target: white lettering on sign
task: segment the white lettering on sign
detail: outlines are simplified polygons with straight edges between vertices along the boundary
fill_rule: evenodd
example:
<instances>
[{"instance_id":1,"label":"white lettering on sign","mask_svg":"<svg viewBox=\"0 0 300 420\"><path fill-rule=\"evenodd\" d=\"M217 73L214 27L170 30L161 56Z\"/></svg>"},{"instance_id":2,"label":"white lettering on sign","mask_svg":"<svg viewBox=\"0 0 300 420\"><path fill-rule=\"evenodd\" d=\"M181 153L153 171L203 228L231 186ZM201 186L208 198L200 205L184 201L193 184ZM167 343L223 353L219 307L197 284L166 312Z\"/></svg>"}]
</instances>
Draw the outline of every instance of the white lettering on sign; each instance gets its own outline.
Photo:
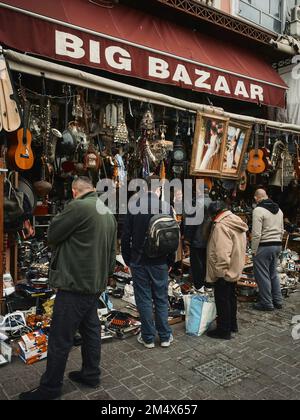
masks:
<instances>
[{"instance_id":1,"label":"white lettering on sign","mask_svg":"<svg viewBox=\"0 0 300 420\"><path fill-rule=\"evenodd\" d=\"M56 54L59 55L67 56L72 58L79 59L83 58L85 56L85 52L83 48L83 43L82 39L74 35L70 34L64 32L56 31Z\"/></svg>"},{"instance_id":2,"label":"white lettering on sign","mask_svg":"<svg viewBox=\"0 0 300 420\"><path fill-rule=\"evenodd\" d=\"M173 81L178 82L182 82L187 85L191 85L193 84L188 72L185 66L181 64L178 64L178 65L175 72L173 77Z\"/></svg>"},{"instance_id":3,"label":"white lettering on sign","mask_svg":"<svg viewBox=\"0 0 300 420\"><path fill-rule=\"evenodd\" d=\"M131 56L130 52L124 48L114 45L107 46L108 40L104 41L106 47L104 48L100 41L90 40L84 46L84 41L79 37L69 33L55 30L55 50L57 55L79 60L83 58L94 64L103 64L117 70L124 70L128 72L133 72L133 59L144 60L148 60L148 77L162 80L166 80L190 87L194 87L199 89L208 91L212 94L224 94L241 99L250 99L262 103L264 102L264 87L250 82L248 83L242 80L231 79L230 75L218 75L214 86L212 83L212 76L215 77L216 71L203 70L192 65L176 64L175 71L171 71L171 64L174 60L169 62L167 57L164 59L151 56L147 56L145 51L139 51L138 55ZM132 74L132 76L143 76L140 74Z\"/></svg>"},{"instance_id":4,"label":"white lettering on sign","mask_svg":"<svg viewBox=\"0 0 300 420\"><path fill-rule=\"evenodd\" d=\"M204 71L197 69L196 68L195 73L196 75L201 77L196 79L195 86L196 87L203 89L206 89L211 90L211 84L205 83L206 81L210 79L211 75L209 72Z\"/></svg>"},{"instance_id":5,"label":"white lettering on sign","mask_svg":"<svg viewBox=\"0 0 300 420\"><path fill-rule=\"evenodd\" d=\"M227 94L231 94L231 92L227 81L225 77L226 76L219 76L216 82L214 90L217 92L221 92L222 91L226 93Z\"/></svg>"},{"instance_id":6,"label":"white lettering on sign","mask_svg":"<svg viewBox=\"0 0 300 420\"><path fill-rule=\"evenodd\" d=\"M125 70L130 72L132 69L131 61L131 57L128 51L120 47L111 46L111 47L106 48L105 53L106 59L108 64L113 68L121 70ZM115 59L118 54L119 56L118 60Z\"/></svg>"},{"instance_id":7,"label":"white lettering on sign","mask_svg":"<svg viewBox=\"0 0 300 420\"><path fill-rule=\"evenodd\" d=\"M164 60L154 57L149 56L149 76L161 79L166 79L170 77L169 64Z\"/></svg>"},{"instance_id":8,"label":"white lettering on sign","mask_svg":"<svg viewBox=\"0 0 300 420\"><path fill-rule=\"evenodd\" d=\"M249 98L249 94L248 93L244 82L240 81L238 81L236 87L235 92L235 96L243 96L245 98Z\"/></svg>"},{"instance_id":9,"label":"white lettering on sign","mask_svg":"<svg viewBox=\"0 0 300 420\"><path fill-rule=\"evenodd\" d=\"M257 99L261 102L265 101L264 100L264 91L263 87L259 86L260 85L255 85L251 84L251 99Z\"/></svg>"},{"instance_id":10,"label":"white lettering on sign","mask_svg":"<svg viewBox=\"0 0 300 420\"><path fill-rule=\"evenodd\" d=\"M100 43L96 41L91 40L90 43L90 61L93 63L99 64L101 63L100 54Z\"/></svg>"}]
</instances>

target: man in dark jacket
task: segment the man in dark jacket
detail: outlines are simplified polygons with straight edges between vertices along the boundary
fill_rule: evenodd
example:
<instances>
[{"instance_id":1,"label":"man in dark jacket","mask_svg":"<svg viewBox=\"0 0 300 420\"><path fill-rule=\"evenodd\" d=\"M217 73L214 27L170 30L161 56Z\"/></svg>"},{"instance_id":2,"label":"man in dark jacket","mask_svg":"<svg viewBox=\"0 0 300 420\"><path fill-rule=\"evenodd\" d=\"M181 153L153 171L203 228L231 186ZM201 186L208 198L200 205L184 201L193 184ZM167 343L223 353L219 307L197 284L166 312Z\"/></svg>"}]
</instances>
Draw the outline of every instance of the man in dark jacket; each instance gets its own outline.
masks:
<instances>
[{"instance_id":1,"label":"man in dark jacket","mask_svg":"<svg viewBox=\"0 0 300 420\"><path fill-rule=\"evenodd\" d=\"M169 347L173 340L172 331L168 323L168 269L174 262L174 256L158 258L148 258L145 254L144 250L149 223L154 214L167 213L164 210L165 203L159 201L160 192L160 188L153 189L152 181L160 179L154 176L149 178L148 185L151 191L140 199L148 201L148 214L128 215L124 226L124 230L122 240L122 254L125 262L130 268L132 272L136 303L140 314L141 322L141 334L138 338L139 343L150 349L155 347L154 342L157 330L159 335L162 347ZM153 320L153 302L155 309L155 324ZM173 214L170 209L168 213Z\"/></svg>"},{"instance_id":2,"label":"man in dark jacket","mask_svg":"<svg viewBox=\"0 0 300 420\"><path fill-rule=\"evenodd\" d=\"M185 243L190 249L190 258L192 277L194 285L197 290L201 290L205 286L206 274L206 266L207 244L209 236L211 223L208 214L208 210L209 206L212 202L207 193L205 193L204 196L200 198L199 206L202 207L204 206L204 219L202 223L197 225L186 225L184 229L184 239Z\"/></svg>"},{"instance_id":3,"label":"man in dark jacket","mask_svg":"<svg viewBox=\"0 0 300 420\"><path fill-rule=\"evenodd\" d=\"M69 376L71 380L93 387L99 386L100 381L101 328L97 312L99 296L106 288L107 279L114 272L116 253L116 236L117 230L115 218L98 197L89 178L82 177L74 181L72 187L74 200L65 208L63 212L54 218L48 232L48 241L53 250L49 281L51 286L57 290L49 339L47 367L38 388L20 395L21 400L49 400L57 398L61 395L64 373L69 353L72 347L75 333L78 329L82 337L82 369L78 372L71 372Z\"/></svg>"}]
</instances>

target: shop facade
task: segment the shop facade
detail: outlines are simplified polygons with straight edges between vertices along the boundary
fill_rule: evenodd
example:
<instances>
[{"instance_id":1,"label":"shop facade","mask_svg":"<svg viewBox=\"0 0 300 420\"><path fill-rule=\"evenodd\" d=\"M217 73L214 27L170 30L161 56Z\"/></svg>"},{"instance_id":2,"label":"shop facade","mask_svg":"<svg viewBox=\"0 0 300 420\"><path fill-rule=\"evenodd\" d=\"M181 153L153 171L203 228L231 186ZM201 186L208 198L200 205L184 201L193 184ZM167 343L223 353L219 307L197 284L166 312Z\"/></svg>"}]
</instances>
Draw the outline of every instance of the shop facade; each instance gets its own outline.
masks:
<instances>
[{"instance_id":1,"label":"shop facade","mask_svg":"<svg viewBox=\"0 0 300 420\"><path fill-rule=\"evenodd\" d=\"M19 293L30 298L40 294L46 297L51 293L47 286L48 254L46 232L52 217L64 207L71 198L70 187L75 175L89 176L97 186L99 179L110 178L119 187L125 179L145 178L154 173L165 179L203 178L207 181L212 199L231 200L236 213L250 221L252 194L256 186L273 187L275 197L285 200L284 191L291 199L296 197L291 183L299 178L299 148L300 126L266 119L268 108L282 109L286 107L287 85L272 67L270 59L263 58L261 43L257 54L251 39L251 48L246 48L244 43L218 37L199 29L193 30L187 26L124 4L90 2L54 0L50 3L29 1L11 0L0 3L0 37L6 73L15 96L2 94L7 100L1 102L3 129L1 139L2 151L0 193L1 203L11 198L11 187L16 199L18 191L24 194L22 223L12 228L10 219L3 223L3 204L0 213L0 223L4 228L0 235L3 258L0 264L0 277L10 272ZM207 144L211 145L208 132L216 123L221 129L217 160L213 163L205 151ZM261 172L251 171L247 152L251 151L255 161L260 148L266 149ZM25 137L22 129L18 145L26 150L18 155L11 139L21 127L27 127L29 132ZM20 126L12 126L4 107L17 107ZM299 215L297 211L289 215L290 223L296 225ZM177 150L184 152L176 159ZM299 202L291 206L297 210ZM8 275L6 288L10 288ZM232 112L240 108L242 112Z\"/></svg>"}]
</instances>

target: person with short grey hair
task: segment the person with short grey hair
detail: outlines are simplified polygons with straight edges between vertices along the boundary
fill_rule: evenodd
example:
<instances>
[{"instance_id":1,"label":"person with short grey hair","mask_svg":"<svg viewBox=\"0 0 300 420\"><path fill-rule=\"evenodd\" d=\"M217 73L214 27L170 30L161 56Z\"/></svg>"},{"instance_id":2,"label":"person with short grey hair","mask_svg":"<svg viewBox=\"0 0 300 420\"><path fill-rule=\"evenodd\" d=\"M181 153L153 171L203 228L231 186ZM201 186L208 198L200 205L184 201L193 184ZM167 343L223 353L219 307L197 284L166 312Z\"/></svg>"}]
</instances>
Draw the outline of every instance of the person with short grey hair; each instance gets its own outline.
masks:
<instances>
[{"instance_id":1,"label":"person with short grey hair","mask_svg":"<svg viewBox=\"0 0 300 420\"><path fill-rule=\"evenodd\" d=\"M254 198L257 204L257 206L253 213L252 242L252 249L254 257L254 275L259 288L259 299L258 303L254 305L254 309L260 311L274 311L274 309L282 309L283 301L279 276L278 277L277 266L279 256L282 250L282 243L284 231L284 219L283 214L278 205L271 200L264 189L258 189L255 193Z\"/></svg>"}]
</instances>

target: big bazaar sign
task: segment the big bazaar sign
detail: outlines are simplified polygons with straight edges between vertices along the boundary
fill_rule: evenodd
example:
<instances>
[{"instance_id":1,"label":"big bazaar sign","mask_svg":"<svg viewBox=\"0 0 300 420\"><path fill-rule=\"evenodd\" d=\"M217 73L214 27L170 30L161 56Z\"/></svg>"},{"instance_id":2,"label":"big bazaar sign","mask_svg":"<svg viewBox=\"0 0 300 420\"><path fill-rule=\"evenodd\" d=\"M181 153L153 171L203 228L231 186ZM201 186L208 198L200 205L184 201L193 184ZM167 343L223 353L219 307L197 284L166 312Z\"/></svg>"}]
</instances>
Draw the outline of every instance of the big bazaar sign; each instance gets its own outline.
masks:
<instances>
[{"instance_id":1,"label":"big bazaar sign","mask_svg":"<svg viewBox=\"0 0 300 420\"><path fill-rule=\"evenodd\" d=\"M240 99L248 99L263 103L264 101L264 86L240 80L236 76L233 81L231 76L224 74L218 74L214 71L208 71L189 63L181 63L170 57L159 57L148 52L141 50L137 52L121 46L109 43L105 40L99 41L83 39L84 38L65 32L55 30L55 55L60 58L71 59L84 64L88 61L89 65L94 66L108 70L125 73L131 76L135 76L181 86L218 95L226 95Z\"/></svg>"},{"instance_id":2,"label":"big bazaar sign","mask_svg":"<svg viewBox=\"0 0 300 420\"><path fill-rule=\"evenodd\" d=\"M146 15L130 14L130 9L122 9L121 5L114 9L106 9L91 5L95 9L94 16L78 1L65 1L63 10L58 8L63 4L57 0L50 2L36 2L32 0L9 0L7 5L0 1L0 44L25 52L59 61L67 62L160 83L167 84L215 95L261 104L284 107L285 101L286 86L272 68L254 56L223 43L223 52L217 41L203 34L194 38L191 31L172 26L172 22L162 28L161 23ZM159 45L155 45L156 33L154 29L159 23ZM63 22L57 19L63 11L68 22ZM210 65L202 62L201 58L209 56ZM190 42L189 48L182 48L182 42ZM222 67L229 63L232 70L227 70ZM97 32L97 27L109 32L107 33ZM28 10L20 9L23 4L27 4ZM126 22L122 22L122 12L126 18Z\"/></svg>"}]
</instances>

